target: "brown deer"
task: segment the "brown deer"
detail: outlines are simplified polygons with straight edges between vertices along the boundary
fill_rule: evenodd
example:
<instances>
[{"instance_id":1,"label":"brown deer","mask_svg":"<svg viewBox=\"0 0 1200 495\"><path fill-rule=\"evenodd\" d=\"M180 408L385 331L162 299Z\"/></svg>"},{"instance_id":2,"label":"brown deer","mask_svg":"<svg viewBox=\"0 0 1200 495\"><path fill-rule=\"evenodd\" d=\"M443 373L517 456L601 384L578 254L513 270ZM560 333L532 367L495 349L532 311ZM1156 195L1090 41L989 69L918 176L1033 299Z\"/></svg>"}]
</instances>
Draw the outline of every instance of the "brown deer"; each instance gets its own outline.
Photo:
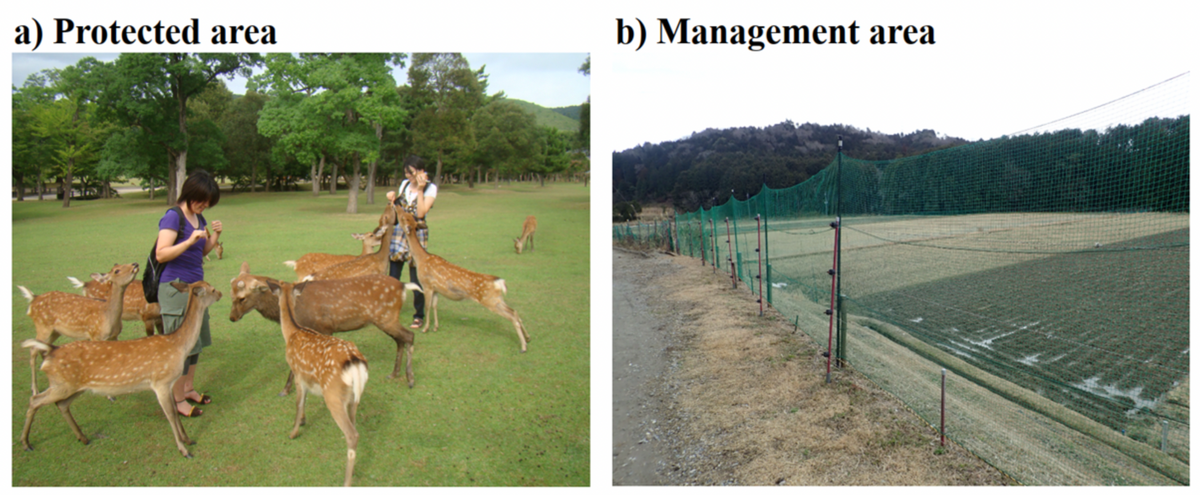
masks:
<instances>
[{"instance_id":1,"label":"brown deer","mask_svg":"<svg viewBox=\"0 0 1200 495\"><path fill-rule=\"evenodd\" d=\"M324 335L357 330L372 324L396 341L397 349L394 370L387 378L394 379L400 375L402 356L407 356L406 377L410 388L416 385L411 365L415 334L399 322L400 313L405 301L405 290L421 290L416 284L404 283L384 274L344 279L306 282L295 285L297 293L294 315L300 326L314 330ZM243 262L239 275L231 281L233 301L229 319L235 323L251 311L256 310L266 319L280 323L280 298L270 291L270 284L278 285L280 281L266 277L253 275L249 272L248 263ZM294 375L290 373L281 396L287 395L292 387Z\"/></svg>"},{"instance_id":2,"label":"brown deer","mask_svg":"<svg viewBox=\"0 0 1200 495\"><path fill-rule=\"evenodd\" d=\"M388 205L380 219L380 225L375 232L383 232L380 241L380 248L375 252L357 257L352 260L336 264L316 271L302 278L301 281L341 279L369 275L389 275L389 267L390 245L394 232L394 225L396 221L396 210L392 205Z\"/></svg>"},{"instance_id":3,"label":"brown deer","mask_svg":"<svg viewBox=\"0 0 1200 495\"><path fill-rule=\"evenodd\" d=\"M533 235L537 227L537 219L531 215L525 219L523 226L523 232L519 238L514 238L514 243L517 254L522 254L525 243L528 242L529 248L532 252L534 249Z\"/></svg>"},{"instance_id":4,"label":"brown deer","mask_svg":"<svg viewBox=\"0 0 1200 495\"><path fill-rule=\"evenodd\" d=\"M294 374L297 384L297 411L294 427L289 437L293 439L298 436L300 427L305 421L304 409L307 393L312 392L322 396L331 415L345 436L348 450L344 486L350 486L356 457L356 450L359 436L355 424L356 412L368 378L367 361L354 344L304 327L297 323L293 309L299 292L291 283L270 284L270 289L278 298L280 306L281 326L286 345L286 361Z\"/></svg>"},{"instance_id":5,"label":"brown deer","mask_svg":"<svg viewBox=\"0 0 1200 495\"><path fill-rule=\"evenodd\" d=\"M217 255L217 260L223 259L223 242L219 242L213 250ZM204 256L204 261L211 261L209 253Z\"/></svg>"},{"instance_id":6,"label":"brown deer","mask_svg":"<svg viewBox=\"0 0 1200 495\"><path fill-rule=\"evenodd\" d=\"M295 260L288 260L283 263L296 272L297 280L301 280L318 270L344 262L353 260L358 257L367 255L374 252L375 247L380 246L383 233L381 229L371 232L351 234L353 238L362 241L362 252L358 255L341 255L321 253L308 253Z\"/></svg>"},{"instance_id":7,"label":"brown deer","mask_svg":"<svg viewBox=\"0 0 1200 495\"><path fill-rule=\"evenodd\" d=\"M146 336L163 333L163 324L159 303L147 303L141 283L131 283L124 292L123 308L121 316L122 321L142 321L145 328ZM73 277L67 277L74 287L81 289L84 296L99 299L106 299L111 289L111 282L101 282L106 274L98 273L91 273L92 280L85 283Z\"/></svg>"},{"instance_id":8,"label":"brown deer","mask_svg":"<svg viewBox=\"0 0 1200 495\"><path fill-rule=\"evenodd\" d=\"M516 329L522 353L526 351L526 342L530 339L517 312L506 304L503 298L507 291L505 281L495 276L473 272L452 264L440 257L427 252L418 242L410 242L409 246L423 292L429 297L429 308L433 318L435 332L438 328L438 296L443 295L452 300L458 301L467 298L477 301L491 311L504 317L512 322ZM401 211L399 215L400 226L406 233L409 239L416 239L416 223L411 214ZM423 334L429 328L428 318L421 330Z\"/></svg>"},{"instance_id":9,"label":"brown deer","mask_svg":"<svg viewBox=\"0 0 1200 495\"><path fill-rule=\"evenodd\" d=\"M103 340L116 340L122 329L121 317L123 310L124 294L138 272L138 264L118 264L100 278L105 282L112 282L108 294L102 299L86 297L80 295L54 291L36 296L22 285L17 287L30 302L27 313L33 321L36 331L36 340L52 345L59 335L74 339ZM36 357L41 351L32 350L30 354L32 393L37 394Z\"/></svg>"},{"instance_id":10,"label":"brown deer","mask_svg":"<svg viewBox=\"0 0 1200 495\"><path fill-rule=\"evenodd\" d=\"M178 450L186 457L192 457L186 446L193 443L184 431L177 414L172 388L183 372L186 357L198 338L205 309L221 297L221 293L205 282L201 281L189 285L173 281L175 288L190 294L183 321L178 331L167 335L156 335L127 341L77 341L58 347L33 339L26 339L21 345L46 354L41 369L49 377L50 386L44 391L31 397L21 440L25 450L32 450L28 438L36 411L45 404L55 403L79 441L89 444L69 410L72 401L86 391L112 396L146 390L153 390L172 429Z\"/></svg>"}]
</instances>

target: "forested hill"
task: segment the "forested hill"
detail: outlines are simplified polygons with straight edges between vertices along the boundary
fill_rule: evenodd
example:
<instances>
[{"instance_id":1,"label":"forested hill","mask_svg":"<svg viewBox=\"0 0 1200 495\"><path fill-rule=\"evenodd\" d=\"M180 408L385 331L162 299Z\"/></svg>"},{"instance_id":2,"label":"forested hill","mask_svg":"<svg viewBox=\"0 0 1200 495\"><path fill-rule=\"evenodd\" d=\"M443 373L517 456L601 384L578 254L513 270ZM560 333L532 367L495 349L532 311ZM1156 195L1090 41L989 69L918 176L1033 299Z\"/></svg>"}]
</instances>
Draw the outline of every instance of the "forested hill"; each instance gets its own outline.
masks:
<instances>
[{"instance_id":1,"label":"forested hill","mask_svg":"<svg viewBox=\"0 0 1200 495\"><path fill-rule=\"evenodd\" d=\"M805 180L826 167L836 156L838 135L842 136L845 156L868 160L888 160L967 143L964 139L940 136L934 130L922 130L906 134L885 134L843 125L795 124L789 120L772 126L722 129L708 129L677 141L643 145L613 154L614 203L626 201L653 202L670 202L683 211L692 211L702 205L710 206L713 197L721 205L734 192L738 198L758 192L764 182L771 188L789 187Z\"/></svg>"},{"instance_id":2,"label":"forested hill","mask_svg":"<svg viewBox=\"0 0 1200 495\"><path fill-rule=\"evenodd\" d=\"M509 98L505 100L513 103L524 110L534 115L537 125L555 128L562 132L575 133L579 132L579 105L555 108L547 108L537 104L517 99Z\"/></svg>"}]
</instances>

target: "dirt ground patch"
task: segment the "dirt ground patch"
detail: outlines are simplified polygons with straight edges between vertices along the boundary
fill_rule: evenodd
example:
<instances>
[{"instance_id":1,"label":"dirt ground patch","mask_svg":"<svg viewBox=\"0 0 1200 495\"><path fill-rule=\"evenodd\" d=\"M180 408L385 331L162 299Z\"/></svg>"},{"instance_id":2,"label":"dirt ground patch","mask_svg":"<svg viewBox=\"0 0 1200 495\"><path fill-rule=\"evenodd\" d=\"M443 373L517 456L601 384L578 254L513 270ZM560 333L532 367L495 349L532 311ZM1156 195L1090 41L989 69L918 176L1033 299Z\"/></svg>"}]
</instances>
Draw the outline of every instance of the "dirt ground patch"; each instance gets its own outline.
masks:
<instances>
[{"instance_id":1,"label":"dirt ground patch","mask_svg":"<svg viewBox=\"0 0 1200 495\"><path fill-rule=\"evenodd\" d=\"M1008 485L1012 480L950 441L940 448L938 434L900 402L851 369L834 369L831 384L825 384L826 363L820 347L769 307L761 318L756 297L742 287L733 290L729 277L702 266L698 260L614 249L613 257L614 348L613 485Z\"/></svg>"}]
</instances>

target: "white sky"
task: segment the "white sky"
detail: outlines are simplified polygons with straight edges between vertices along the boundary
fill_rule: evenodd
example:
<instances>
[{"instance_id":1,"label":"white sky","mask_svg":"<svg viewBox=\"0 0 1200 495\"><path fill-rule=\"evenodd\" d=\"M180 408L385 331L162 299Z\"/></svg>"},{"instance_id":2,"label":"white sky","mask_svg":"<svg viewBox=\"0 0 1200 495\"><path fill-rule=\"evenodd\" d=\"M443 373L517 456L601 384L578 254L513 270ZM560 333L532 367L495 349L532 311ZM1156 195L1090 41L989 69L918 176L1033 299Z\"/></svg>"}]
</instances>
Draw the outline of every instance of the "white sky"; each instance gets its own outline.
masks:
<instances>
[{"instance_id":1,"label":"white sky","mask_svg":"<svg viewBox=\"0 0 1200 495\"><path fill-rule=\"evenodd\" d=\"M532 102L550 108L577 105L586 101L590 91L589 78L579 73L578 69L586 59L587 53L464 53L472 68L476 69L486 65L485 73L489 74L489 95L503 90L508 97ZM85 56L91 56L102 61L111 61L117 58L116 53L14 53L12 57L12 84L20 88L29 75L48 68L61 68L72 65ZM235 94L245 94L245 78L237 77L233 79L223 79L227 87ZM398 85L407 84L407 69L412 63L406 62L405 68L395 70L393 75Z\"/></svg>"},{"instance_id":2,"label":"white sky","mask_svg":"<svg viewBox=\"0 0 1200 495\"><path fill-rule=\"evenodd\" d=\"M611 493L612 452L611 231L607 205L611 204L611 151L680 138L707 128L771 125L789 119L797 123L844 124L891 133L929 129L970 140L996 137L1076 113L1195 68L1200 56L1195 43L1195 2L1143 0L1132 2L1060 1L787 1L585 2L539 1L383 2L376 0L315 5L215 0L204 2L104 2L76 1L22 2L3 8L5 39L12 53L30 54L29 47L14 45L14 28L37 20L48 30L56 17L69 17L77 24L185 24L199 17L205 51L369 51L464 52L473 65L486 62L492 75L490 89L548 106L572 105L592 96L593 167L591 224L592 358L592 493ZM656 45L651 41L639 51L617 43L616 18L651 20L690 17L693 25L834 25L858 22L861 42L857 45L768 46L759 53L736 46ZM275 25L278 46L208 45L208 29L217 24ZM933 25L937 42L935 46L868 45L869 26L878 24ZM556 82L549 73L523 71L507 65L515 59L485 58L476 53L548 53L572 53L561 65L566 82ZM52 45L48 39L36 52L41 58L55 53L138 51L163 51L165 47ZM11 228L1 230L0 294L11 294ZM0 119L5 146L0 156L6 166L11 159L11 118ZM587 88L559 102L548 97L562 84ZM0 56L0 81L24 63ZM574 72L587 52L592 54L592 76L588 79ZM0 223L12 218L8 203L0 202ZM14 399L5 382L0 382L0 402ZM9 319L9 305L0 305L0 322ZM519 80L507 81L508 74L528 74ZM542 329L543 338L553 338L554 329ZM5 173L0 178L8 187L12 178Z\"/></svg>"}]
</instances>

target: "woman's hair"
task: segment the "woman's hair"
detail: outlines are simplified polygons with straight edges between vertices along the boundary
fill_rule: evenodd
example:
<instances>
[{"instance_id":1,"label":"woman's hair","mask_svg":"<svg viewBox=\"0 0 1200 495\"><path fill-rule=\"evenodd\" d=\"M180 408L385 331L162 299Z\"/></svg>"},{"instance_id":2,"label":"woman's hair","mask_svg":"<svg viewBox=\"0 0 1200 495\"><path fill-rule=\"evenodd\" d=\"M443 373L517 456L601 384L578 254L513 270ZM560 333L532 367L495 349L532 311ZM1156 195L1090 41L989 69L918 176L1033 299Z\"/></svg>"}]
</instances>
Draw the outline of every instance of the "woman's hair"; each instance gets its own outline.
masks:
<instances>
[{"instance_id":1,"label":"woman's hair","mask_svg":"<svg viewBox=\"0 0 1200 495\"><path fill-rule=\"evenodd\" d=\"M410 155L405 158L404 165L404 169L411 167L417 171L425 171L425 164L423 160L418 156L414 155Z\"/></svg>"},{"instance_id":2,"label":"woman's hair","mask_svg":"<svg viewBox=\"0 0 1200 495\"><path fill-rule=\"evenodd\" d=\"M216 182L210 174L201 169L195 171L189 175L180 189L180 194L177 201L180 204L196 202L207 202L210 208L216 206L219 201L220 195L220 190Z\"/></svg>"}]
</instances>

